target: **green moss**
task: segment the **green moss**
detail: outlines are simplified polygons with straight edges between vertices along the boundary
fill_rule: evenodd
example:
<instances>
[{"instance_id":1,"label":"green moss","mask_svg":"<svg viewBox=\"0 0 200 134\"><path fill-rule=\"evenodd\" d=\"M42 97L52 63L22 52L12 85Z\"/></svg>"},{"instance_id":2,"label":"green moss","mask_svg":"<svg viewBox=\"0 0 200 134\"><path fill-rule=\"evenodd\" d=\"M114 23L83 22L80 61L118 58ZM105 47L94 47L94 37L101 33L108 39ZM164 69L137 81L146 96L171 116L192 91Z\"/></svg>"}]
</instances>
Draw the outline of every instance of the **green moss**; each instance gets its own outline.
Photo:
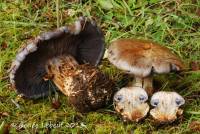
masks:
<instances>
[{"instance_id":1,"label":"green moss","mask_svg":"<svg viewBox=\"0 0 200 134\"><path fill-rule=\"evenodd\" d=\"M49 97L36 100L28 100L17 97L17 93L10 87L9 83L7 70L9 69L11 62L15 55L19 47L29 39L43 32L55 29L58 25L62 26L74 20L81 15L95 18L103 30L105 35L106 42L108 47L110 41L120 38L134 38L151 39L169 48L181 57L187 66L192 61L199 61L200 57L200 18L196 12L200 6L200 2L194 3L188 0L177 1L143 0L138 1L134 0L111 0L107 6L104 1L97 2L90 0L79 3L60 0L59 7L59 13L57 17L56 13L56 1L28 1L16 0L12 2L0 1L0 111L9 114L5 116L0 116L0 125L4 120L4 124L9 124L11 125L18 124L18 127L11 127L10 130L13 133L74 133L132 133L136 134L151 133L158 134L174 133L178 134L189 133L193 133L188 126L192 120L200 120L200 99L199 95L200 91L200 73L196 71L187 71L180 74L159 75L154 78L159 84L154 86L161 90L175 90L185 97L186 103L184 110L184 118L176 123L157 127L151 120L149 116L143 121L139 123L123 123L119 116L115 114L112 106L106 108L98 111L85 114L77 113L67 102L67 98L59 92L59 98L61 105L59 109L52 108L51 103L53 95ZM106 60L104 59L100 68L114 79L119 87L125 86L131 79L114 67ZM54 128L43 126L51 122L54 124L58 123L62 123L62 127ZM19 123L26 125L38 124L39 127L30 127L19 128ZM20 105L20 109L15 106L11 100L15 101ZM3 42L6 43L6 47L2 46ZM57 25L57 18L59 19Z\"/></svg>"}]
</instances>

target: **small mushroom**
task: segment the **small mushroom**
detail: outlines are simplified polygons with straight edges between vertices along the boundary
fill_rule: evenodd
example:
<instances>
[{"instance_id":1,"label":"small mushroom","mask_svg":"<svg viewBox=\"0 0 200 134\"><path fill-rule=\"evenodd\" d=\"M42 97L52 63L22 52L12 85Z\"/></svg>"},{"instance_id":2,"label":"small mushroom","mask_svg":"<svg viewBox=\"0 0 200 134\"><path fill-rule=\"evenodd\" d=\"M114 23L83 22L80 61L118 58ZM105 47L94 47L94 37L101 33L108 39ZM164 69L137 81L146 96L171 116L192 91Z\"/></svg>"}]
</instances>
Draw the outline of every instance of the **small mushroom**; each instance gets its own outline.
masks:
<instances>
[{"instance_id":1,"label":"small mushroom","mask_svg":"<svg viewBox=\"0 0 200 134\"><path fill-rule=\"evenodd\" d=\"M62 27L53 31L45 33L40 35L34 39L30 40L25 46L23 46L17 54L15 59L13 61L10 71L10 81L13 87L17 89L18 93L22 94L28 98L38 98L43 96L47 96L54 88L56 86L51 84L51 80L46 80L44 78L47 74L46 67L47 61L54 58L58 56L69 55L75 58L78 64L83 64L88 63L95 66L98 65L104 53L104 37L102 32L97 26L94 21L81 17L74 24L67 26Z\"/></svg>"},{"instance_id":2,"label":"small mushroom","mask_svg":"<svg viewBox=\"0 0 200 134\"><path fill-rule=\"evenodd\" d=\"M143 88L137 87L125 87L121 89L114 95L114 106L116 111L121 114L124 119L126 120L135 121L137 122L146 116L149 110L149 106L146 101L148 100L148 96L146 92Z\"/></svg>"},{"instance_id":3,"label":"small mushroom","mask_svg":"<svg viewBox=\"0 0 200 134\"><path fill-rule=\"evenodd\" d=\"M89 64L85 64L79 65L76 61L72 56L68 55L69 56L59 56L49 60L46 65L47 74L48 75L44 78L52 80L62 93L68 96L68 101L71 105L75 107L77 111L82 112L87 112L101 108L105 106L110 103L114 94L114 92L115 86L112 80L110 80L108 76L103 74L100 70L93 66Z\"/></svg>"},{"instance_id":4,"label":"small mushroom","mask_svg":"<svg viewBox=\"0 0 200 134\"><path fill-rule=\"evenodd\" d=\"M154 108L150 110L150 113L154 119L161 123L165 123L172 122L177 118L177 114L178 116L182 115L183 111L183 110L178 107L182 106L185 102L184 98L177 93L175 92L160 91L160 92L155 93L151 98L150 104L151 102L151 104Z\"/></svg>"},{"instance_id":5,"label":"small mushroom","mask_svg":"<svg viewBox=\"0 0 200 134\"><path fill-rule=\"evenodd\" d=\"M153 87L152 82L153 78L153 73L161 74L162 73L168 73L172 71L180 71L184 67L182 62L178 56L173 53L167 48L156 43L150 41L135 39L118 39L120 40L113 41L109 47L108 50L108 58L110 62L118 68L126 72L127 73L135 76L135 81L133 82L133 86L138 86L144 88L148 94L148 95L152 95L153 91Z\"/></svg>"}]
</instances>

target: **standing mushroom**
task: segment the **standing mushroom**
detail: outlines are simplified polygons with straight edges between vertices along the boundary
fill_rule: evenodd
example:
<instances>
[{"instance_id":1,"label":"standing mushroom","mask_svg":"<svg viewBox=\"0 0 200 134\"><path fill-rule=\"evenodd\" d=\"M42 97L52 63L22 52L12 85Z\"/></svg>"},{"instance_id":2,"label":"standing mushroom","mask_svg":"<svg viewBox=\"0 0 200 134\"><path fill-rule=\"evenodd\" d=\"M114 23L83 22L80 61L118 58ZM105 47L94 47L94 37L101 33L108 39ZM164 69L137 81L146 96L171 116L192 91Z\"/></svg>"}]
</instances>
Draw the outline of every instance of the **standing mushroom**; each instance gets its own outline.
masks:
<instances>
[{"instance_id":1,"label":"standing mushroom","mask_svg":"<svg viewBox=\"0 0 200 134\"><path fill-rule=\"evenodd\" d=\"M155 120L161 123L166 123L174 121L177 117L177 115L182 115L183 111L184 110L178 108L183 105L185 102L184 98L177 93L175 92L159 91L161 92L154 93L150 100L151 105L156 108L154 108L150 110L150 113Z\"/></svg>"},{"instance_id":2,"label":"standing mushroom","mask_svg":"<svg viewBox=\"0 0 200 134\"><path fill-rule=\"evenodd\" d=\"M104 37L102 32L93 21L91 21L86 18L82 17L73 24L69 26L62 27L54 31L45 33L39 36L32 40L19 51L15 59L12 64L10 74L10 81L12 86L16 88L18 92L28 98L38 98L43 96L47 96L55 87L57 85L60 90L63 92L63 87L59 87L60 84L52 78L48 80L50 75L55 76L68 75L66 74L67 70L64 70L68 65L72 67L77 66L75 68L84 72L85 71L84 75L87 75L87 69L91 69L95 70L93 75L96 77L102 77L86 81L91 82L92 86L89 90L99 90L100 85L98 85L98 82L102 82L105 78L102 73L94 67L98 65L104 53ZM60 72L55 72L59 74L49 74L47 66L51 68L58 67L62 67L57 69L64 71L65 75ZM53 62L60 61L65 63L64 65L56 64L49 64ZM51 85L51 79L53 79L56 85ZM105 89L111 94L112 89ZM81 68L83 64L90 64L85 66L85 68ZM86 77L78 76L77 78L83 79ZM109 99L102 100L102 104ZM72 60L67 60L68 64L64 59L74 59ZM95 83L91 81L99 79L99 81L95 81ZM70 56L74 58L65 58ZM106 78L108 82L110 82L107 77ZM62 80L61 83L66 83ZM84 87L84 86L79 85L80 87ZM80 73L75 75L81 75ZM101 92L99 95L102 96ZM106 95L109 97L111 95ZM98 93L95 94L98 95Z\"/></svg>"},{"instance_id":3,"label":"standing mushroom","mask_svg":"<svg viewBox=\"0 0 200 134\"><path fill-rule=\"evenodd\" d=\"M126 72L127 73L135 76L135 81L132 86L138 86L144 88L148 94L148 95L152 95L153 91L153 87L152 82L153 73L161 74L164 73L168 73L172 71L180 71L184 67L182 62L178 56L177 56L173 53L167 48L156 43L150 41L134 39L122 39L114 41L110 44L108 51L108 58L110 62L118 68Z\"/></svg>"},{"instance_id":4,"label":"standing mushroom","mask_svg":"<svg viewBox=\"0 0 200 134\"><path fill-rule=\"evenodd\" d=\"M132 85L134 87L141 87L140 94L144 93L143 92L142 88L144 88L149 96L153 94L153 87L152 83L153 79L153 73L161 74L162 73L168 73L172 71L179 71L183 68L183 64L180 59L179 57L174 54L167 48L156 43L150 41L135 39L120 39L111 43L111 44L108 49L108 58L110 62L118 68L135 77L135 80ZM131 109L136 102L131 102L133 103L128 103L131 105L126 105L127 109ZM137 101L137 103L141 102L139 99L133 99L129 97L126 101ZM123 98L125 97L126 92L124 91ZM115 105L119 105L119 101L118 100ZM140 115L143 116L138 119L140 119L146 115L142 114ZM144 111L140 111L140 113L145 113ZM127 92L127 96L131 93ZM132 94L135 94L134 90ZM124 90L123 87L121 90ZM143 101L144 104L146 102L144 101ZM143 110L147 110L145 109L140 109Z\"/></svg>"}]
</instances>

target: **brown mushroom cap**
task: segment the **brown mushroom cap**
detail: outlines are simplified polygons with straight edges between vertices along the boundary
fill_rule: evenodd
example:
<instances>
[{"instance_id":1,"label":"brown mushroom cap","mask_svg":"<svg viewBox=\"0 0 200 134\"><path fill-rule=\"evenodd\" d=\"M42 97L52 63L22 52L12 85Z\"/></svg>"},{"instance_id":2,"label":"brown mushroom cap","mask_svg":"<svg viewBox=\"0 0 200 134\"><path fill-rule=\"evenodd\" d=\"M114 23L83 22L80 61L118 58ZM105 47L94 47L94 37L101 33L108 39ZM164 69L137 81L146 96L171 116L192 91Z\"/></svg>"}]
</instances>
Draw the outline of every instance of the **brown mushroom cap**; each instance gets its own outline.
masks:
<instances>
[{"instance_id":1,"label":"brown mushroom cap","mask_svg":"<svg viewBox=\"0 0 200 134\"><path fill-rule=\"evenodd\" d=\"M173 53L167 48L156 43L150 41L135 39L122 39L112 42L108 49L108 60L118 68L136 76L141 77L145 77L151 74L152 72L160 74L161 73L168 73L172 71L180 71L184 66L182 62L178 56Z\"/></svg>"},{"instance_id":2,"label":"brown mushroom cap","mask_svg":"<svg viewBox=\"0 0 200 134\"><path fill-rule=\"evenodd\" d=\"M45 33L37 37L26 44L17 54L15 59L12 64L10 71L10 81L13 87L17 89L18 93L22 94L26 97L31 98L36 98L47 95L53 90L51 86L50 81L46 81L42 78L46 75L45 65L48 60L61 55L72 55L76 60L80 64L85 63L89 63L92 65L97 65L100 61L104 53L104 37L102 32L93 21L87 19L82 17L73 24L67 27L62 27L54 31Z\"/></svg>"}]
</instances>

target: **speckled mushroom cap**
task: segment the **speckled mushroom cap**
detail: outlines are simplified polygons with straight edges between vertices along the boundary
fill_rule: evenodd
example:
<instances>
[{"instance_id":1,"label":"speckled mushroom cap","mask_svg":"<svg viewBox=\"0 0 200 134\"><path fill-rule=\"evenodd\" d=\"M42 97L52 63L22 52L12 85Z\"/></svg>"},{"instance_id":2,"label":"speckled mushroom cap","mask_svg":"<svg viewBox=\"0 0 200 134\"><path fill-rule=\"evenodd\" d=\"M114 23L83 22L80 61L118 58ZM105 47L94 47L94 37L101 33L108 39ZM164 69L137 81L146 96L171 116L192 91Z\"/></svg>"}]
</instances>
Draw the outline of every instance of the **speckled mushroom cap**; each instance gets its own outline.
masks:
<instances>
[{"instance_id":1,"label":"speckled mushroom cap","mask_svg":"<svg viewBox=\"0 0 200 134\"><path fill-rule=\"evenodd\" d=\"M168 73L171 71L179 71L183 68L183 64L179 57L170 51L169 49L154 42L144 40L134 39L118 39L120 40L113 41L109 47L108 50L108 60L118 68L136 76L143 77L145 77L151 74L152 72L160 74L161 73Z\"/></svg>"},{"instance_id":2,"label":"speckled mushroom cap","mask_svg":"<svg viewBox=\"0 0 200 134\"><path fill-rule=\"evenodd\" d=\"M88 19L83 17L81 17L73 24L69 26L65 26L57 29L53 31L42 34L27 43L20 49L12 63L10 71L10 81L13 87L17 89L18 93L22 94L26 97L31 98L36 98L48 95L49 91L51 91L50 85L52 85L49 81L45 81L43 78L46 73L45 69L45 65L48 60L57 56L64 55L70 55L74 57L79 64L88 63L96 66L100 61L104 53L104 36L100 28L96 25L94 21Z\"/></svg>"}]
</instances>

